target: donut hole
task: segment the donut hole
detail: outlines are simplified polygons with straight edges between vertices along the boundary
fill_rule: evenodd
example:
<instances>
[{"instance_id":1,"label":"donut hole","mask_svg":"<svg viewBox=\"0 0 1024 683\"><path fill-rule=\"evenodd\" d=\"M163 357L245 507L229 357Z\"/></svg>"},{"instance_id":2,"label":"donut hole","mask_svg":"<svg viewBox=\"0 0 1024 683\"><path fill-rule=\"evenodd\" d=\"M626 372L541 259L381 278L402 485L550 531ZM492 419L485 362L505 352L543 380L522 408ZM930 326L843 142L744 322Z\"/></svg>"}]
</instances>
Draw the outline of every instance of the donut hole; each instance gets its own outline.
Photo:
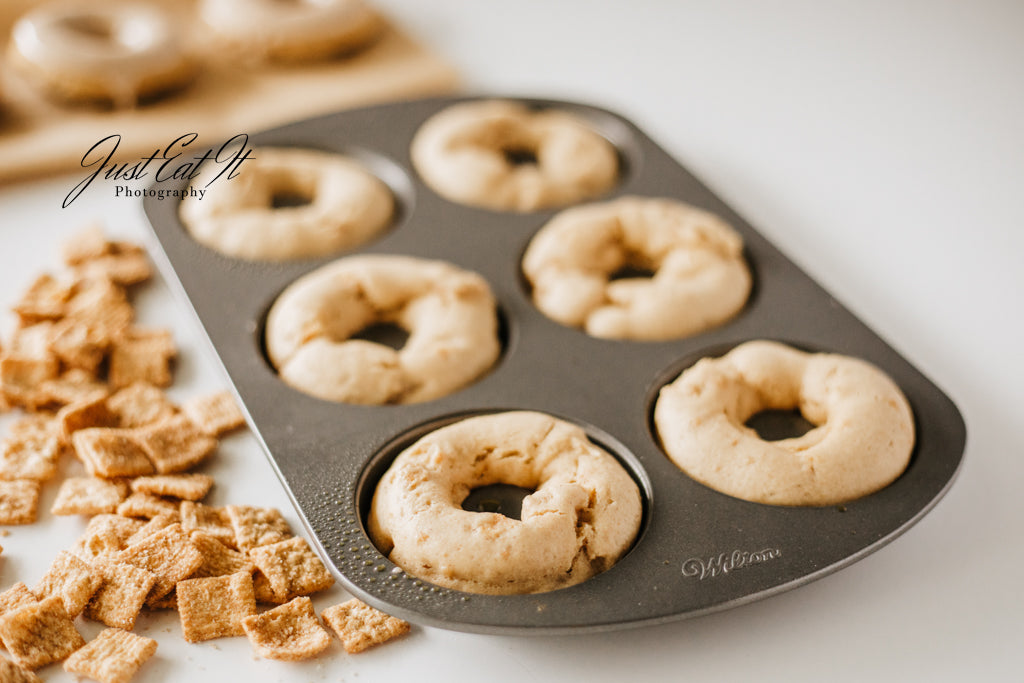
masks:
<instances>
[{"instance_id":1,"label":"donut hole","mask_svg":"<svg viewBox=\"0 0 1024 683\"><path fill-rule=\"evenodd\" d=\"M61 23L65 29L79 37L99 43L113 43L117 38L117 32L113 24L108 17L88 14L77 14L64 18Z\"/></svg>"},{"instance_id":2,"label":"donut hole","mask_svg":"<svg viewBox=\"0 0 1024 683\"><path fill-rule=\"evenodd\" d=\"M818 426L807 420L798 409L768 409L759 411L747 419L743 425L754 430L760 438L766 441L778 441L799 438Z\"/></svg>"},{"instance_id":3,"label":"donut hole","mask_svg":"<svg viewBox=\"0 0 1024 683\"><path fill-rule=\"evenodd\" d=\"M524 146L516 145L512 145L499 149L508 165L514 167L533 165L537 165L539 162L536 149Z\"/></svg>"},{"instance_id":4,"label":"donut hole","mask_svg":"<svg viewBox=\"0 0 1024 683\"><path fill-rule=\"evenodd\" d=\"M523 500L534 492L533 490L509 484L498 483L478 487L471 490L467 497L461 503L462 509L470 512L497 513L514 520L521 520L521 513Z\"/></svg>"},{"instance_id":5,"label":"donut hole","mask_svg":"<svg viewBox=\"0 0 1024 683\"><path fill-rule=\"evenodd\" d=\"M305 193L287 189L282 189L271 194L270 201L271 208L275 209L297 208L307 206L313 203L314 197L312 193Z\"/></svg>"},{"instance_id":6,"label":"donut hole","mask_svg":"<svg viewBox=\"0 0 1024 683\"><path fill-rule=\"evenodd\" d=\"M407 342L410 335L409 331L397 324L390 322L383 321L371 324L349 337L349 339L368 341L389 347L397 351L402 349Z\"/></svg>"},{"instance_id":7,"label":"donut hole","mask_svg":"<svg viewBox=\"0 0 1024 683\"><path fill-rule=\"evenodd\" d=\"M633 263L627 263L620 268L608 275L609 281L628 279L634 279L653 278L656 273L656 269Z\"/></svg>"}]
</instances>

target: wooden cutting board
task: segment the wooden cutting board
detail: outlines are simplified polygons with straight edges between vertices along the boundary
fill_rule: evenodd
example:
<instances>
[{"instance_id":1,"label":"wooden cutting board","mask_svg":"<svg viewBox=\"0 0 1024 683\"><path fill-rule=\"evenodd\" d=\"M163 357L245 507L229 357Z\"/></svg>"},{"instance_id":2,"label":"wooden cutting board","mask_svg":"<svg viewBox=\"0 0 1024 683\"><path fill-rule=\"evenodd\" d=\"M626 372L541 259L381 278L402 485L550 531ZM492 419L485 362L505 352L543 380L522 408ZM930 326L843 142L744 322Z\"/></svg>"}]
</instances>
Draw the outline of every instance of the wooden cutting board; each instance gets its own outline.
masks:
<instances>
[{"instance_id":1,"label":"wooden cutting board","mask_svg":"<svg viewBox=\"0 0 1024 683\"><path fill-rule=\"evenodd\" d=\"M7 67L0 52L0 184L81 168L82 156L99 140L115 133L121 136L118 159L128 160L149 154L184 134L198 133L201 141L212 144L220 139L335 110L386 101L452 92L458 84L454 69L429 50L408 37L389 18L383 36L368 49L351 56L305 65L244 64L228 61L194 32L194 0L149 0L169 7L181 24L203 66L193 85L151 104L132 109L104 110L93 107L62 107L49 102ZM19 15L41 0L1 0L0 5L0 34L6 46L10 28Z\"/></svg>"}]
</instances>

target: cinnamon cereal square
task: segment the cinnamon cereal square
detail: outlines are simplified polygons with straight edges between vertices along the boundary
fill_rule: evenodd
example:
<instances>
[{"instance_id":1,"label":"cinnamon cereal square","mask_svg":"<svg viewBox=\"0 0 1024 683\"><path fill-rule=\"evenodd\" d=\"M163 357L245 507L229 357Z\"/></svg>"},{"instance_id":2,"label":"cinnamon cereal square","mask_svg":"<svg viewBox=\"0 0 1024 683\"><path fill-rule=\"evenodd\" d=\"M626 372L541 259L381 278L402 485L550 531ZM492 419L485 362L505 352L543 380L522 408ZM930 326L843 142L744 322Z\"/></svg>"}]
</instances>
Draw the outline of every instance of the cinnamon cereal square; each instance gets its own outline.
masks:
<instances>
[{"instance_id":1,"label":"cinnamon cereal square","mask_svg":"<svg viewBox=\"0 0 1024 683\"><path fill-rule=\"evenodd\" d=\"M43 382L39 388L40 397L46 405L65 406L73 403L84 402L100 399L106 395L108 391L105 384L96 379L92 373L78 368L73 368L64 372L57 378Z\"/></svg>"},{"instance_id":2,"label":"cinnamon cereal square","mask_svg":"<svg viewBox=\"0 0 1024 683\"><path fill-rule=\"evenodd\" d=\"M176 413L176 408L166 395L162 389L145 382L136 382L113 393L107 400L107 406L117 417L119 427L126 428L137 428L157 423L172 416Z\"/></svg>"},{"instance_id":3,"label":"cinnamon cereal square","mask_svg":"<svg viewBox=\"0 0 1024 683\"><path fill-rule=\"evenodd\" d=\"M224 508L208 506L201 503L185 500L180 502L180 511L182 522L182 526L187 532L198 529L207 532L231 548L238 548L230 518Z\"/></svg>"},{"instance_id":4,"label":"cinnamon cereal square","mask_svg":"<svg viewBox=\"0 0 1024 683\"><path fill-rule=\"evenodd\" d=\"M65 313L66 305L72 294L71 283L60 280L49 274L44 274L37 277L12 308L23 322L32 322L40 320L61 318Z\"/></svg>"},{"instance_id":5,"label":"cinnamon cereal square","mask_svg":"<svg viewBox=\"0 0 1024 683\"><path fill-rule=\"evenodd\" d=\"M109 250L109 244L102 226L97 223L92 223L79 229L62 243L60 249L62 258L65 264L69 266L77 265L81 263L107 254Z\"/></svg>"},{"instance_id":6,"label":"cinnamon cereal square","mask_svg":"<svg viewBox=\"0 0 1024 683\"><path fill-rule=\"evenodd\" d=\"M108 381L111 386L117 388L125 387L137 382L144 382L160 387L166 387L172 383L171 362L177 353L169 331L155 331L131 329L115 338L112 342L109 359Z\"/></svg>"},{"instance_id":7,"label":"cinnamon cereal square","mask_svg":"<svg viewBox=\"0 0 1024 683\"><path fill-rule=\"evenodd\" d=\"M23 582L17 582L10 588L0 594L0 617L9 612L24 606L37 603L38 601L36 597Z\"/></svg>"},{"instance_id":8,"label":"cinnamon cereal square","mask_svg":"<svg viewBox=\"0 0 1024 683\"><path fill-rule=\"evenodd\" d=\"M74 449L91 475L107 478L140 476L153 473L154 468L144 449L136 439L134 433L128 430L101 428L90 428L74 432L71 439Z\"/></svg>"},{"instance_id":9,"label":"cinnamon cereal square","mask_svg":"<svg viewBox=\"0 0 1024 683\"><path fill-rule=\"evenodd\" d=\"M183 412L206 434L217 437L241 427L245 424L245 419L233 397L228 391L222 391L211 395L198 397L185 402L182 406Z\"/></svg>"},{"instance_id":10,"label":"cinnamon cereal square","mask_svg":"<svg viewBox=\"0 0 1024 683\"><path fill-rule=\"evenodd\" d=\"M32 605L23 606L0 617L0 638L16 663L27 669L34 669L63 659L86 643L66 613L61 597L53 596Z\"/></svg>"},{"instance_id":11,"label":"cinnamon cereal square","mask_svg":"<svg viewBox=\"0 0 1024 683\"><path fill-rule=\"evenodd\" d=\"M104 558L95 560L94 565L101 574L103 581L86 608L85 613L88 618L108 626L130 630L134 627L135 621L157 579L155 574L145 569Z\"/></svg>"},{"instance_id":12,"label":"cinnamon cereal square","mask_svg":"<svg viewBox=\"0 0 1024 683\"><path fill-rule=\"evenodd\" d=\"M62 483L58 491L57 496L51 508L51 513L55 515L95 515L115 512L118 506L127 496L128 485L122 480L110 480L94 477L82 476L84 477L68 477Z\"/></svg>"},{"instance_id":13,"label":"cinnamon cereal square","mask_svg":"<svg viewBox=\"0 0 1024 683\"><path fill-rule=\"evenodd\" d=\"M103 683L128 683L141 666L154 654L158 646L155 640L116 628L108 628L101 632L96 638L74 653L64 663L65 671L87 677Z\"/></svg>"},{"instance_id":14,"label":"cinnamon cereal square","mask_svg":"<svg viewBox=\"0 0 1024 683\"><path fill-rule=\"evenodd\" d=\"M296 661L316 656L330 645L330 636L322 626L314 611L311 600L307 597L298 597L284 604L257 615L249 616L242 620L244 630L258 655L266 658L288 661Z\"/></svg>"},{"instance_id":15,"label":"cinnamon cereal square","mask_svg":"<svg viewBox=\"0 0 1024 683\"><path fill-rule=\"evenodd\" d=\"M149 597L153 600L159 599L171 591L177 582L190 576L203 563L203 556L190 540L188 535L179 524L172 524L117 553L113 558L117 561L127 563L151 571L158 577Z\"/></svg>"},{"instance_id":16,"label":"cinnamon cereal square","mask_svg":"<svg viewBox=\"0 0 1024 683\"><path fill-rule=\"evenodd\" d=\"M8 660L0 658L0 681L7 683L43 683L43 681L33 672L23 668Z\"/></svg>"},{"instance_id":17,"label":"cinnamon cereal square","mask_svg":"<svg viewBox=\"0 0 1024 683\"><path fill-rule=\"evenodd\" d=\"M70 439L76 431L93 428L114 428L119 426L117 415L111 411L108 405L106 395L93 397L64 406L57 414L57 419L60 424L63 436Z\"/></svg>"},{"instance_id":18,"label":"cinnamon cereal square","mask_svg":"<svg viewBox=\"0 0 1024 683\"><path fill-rule=\"evenodd\" d=\"M227 505L226 510L231 521L238 547L242 550L247 551L259 546L268 545L285 540L293 536L289 525L277 509L235 505Z\"/></svg>"},{"instance_id":19,"label":"cinnamon cereal square","mask_svg":"<svg viewBox=\"0 0 1024 683\"><path fill-rule=\"evenodd\" d=\"M147 454L155 466L158 474L166 474L184 471L200 463L216 449L217 440L204 434L185 415L175 415L159 423L135 430Z\"/></svg>"},{"instance_id":20,"label":"cinnamon cereal square","mask_svg":"<svg viewBox=\"0 0 1024 683\"><path fill-rule=\"evenodd\" d=\"M95 377L106 355L110 343L108 330L73 318L66 318L57 322L54 326L49 349L69 368L78 369Z\"/></svg>"},{"instance_id":21,"label":"cinnamon cereal square","mask_svg":"<svg viewBox=\"0 0 1024 683\"><path fill-rule=\"evenodd\" d=\"M39 481L49 480L56 475L60 448L56 434L43 437L35 436L18 436L10 435L0 442L0 479L29 479Z\"/></svg>"},{"instance_id":22,"label":"cinnamon cereal square","mask_svg":"<svg viewBox=\"0 0 1024 683\"><path fill-rule=\"evenodd\" d=\"M175 511L161 513L151 518L131 536L125 541L125 546L133 545L139 542L145 538L157 532L174 524L180 523L180 515Z\"/></svg>"},{"instance_id":23,"label":"cinnamon cereal square","mask_svg":"<svg viewBox=\"0 0 1024 683\"><path fill-rule=\"evenodd\" d=\"M89 562L96 558L108 556L118 552L125 547L128 539L144 525L142 521L113 514L100 514L91 518L84 532L71 549L72 553Z\"/></svg>"},{"instance_id":24,"label":"cinnamon cereal square","mask_svg":"<svg viewBox=\"0 0 1024 683\"><path fill-rule=\"evenodd\" d=\"M178 512L177 504L169 500L146 493L132 493L117 507L117 514L129 517L138 517L150 519L160 515L169 515Z\"/></svg>"},{"instance_id":25,"label":"cinnamon cereal square","mask_svg":"<svg viewBox=\"0 0 1024 683\"><path fill-rule=\"evenodd\" d=\"M285 602L297 596L306 595L329 588L334 583L334 579L303 537L294 537L274 544L254 548L249 551L250 558L267 579L278 602Z\"/></svg>"},{"instance_id":26,"label":"cinnamon cereal square","mask_svg":"<svg viewBox=\"0 0 1024 683\"><path fill-rule=\"evenodd\" d=\"M202 530L193 530L190 535L193 544L198 548L204 559L202 565L192 574L192 578L200 578L226 575L241 572L245 572L251 575L255 570L255 565L247 555L236 550L230 548L213 536Z\"/></svg>"},{"instance_id":27,"label":"cinnamon cereal square","mask_svg":"<svg viewBox=\"0 0 1024 683\"><path fill-rule=\"evenodd\" d=\"M74 618L82 612L88 602L103 582L102 574L89 564L67 551L61 551L47 572L36 586L33 592L40 600L54 595L62 598L65 609L69 617Z\"/></svg>"},{"instance_id":28,"label":"cinnamon cereal square","mask_svg":"<svg viewBox=\"0 0 1024 683\"><path fill-rule=\"evenodd\" d=\"M39 481L20 479L8 481L0 480L0 524L11 525L31 524L36 521L37 509L41 486Z\"/></svg>"},{"instance_id":29,"label":"cinnamon cereal square","mask_svg":"<svg viewBox=\"0 0 1024 683\"><path fill-rule=\"evenodd\" d=\"M321 615L323 619L338 635L347 653L355 654L404 634L411 630L408 622L386 614L354 598L346 602L324 609Z\"/></svg>"},{"instance_id":30,"label":"cinnamon cereal square","mask_svg":"<svg viewBox=\"0 0 1024 683\"><path fill-rule=\"evenodd\" d=\"M176 588L178 608L185 640L192 643L223 637L245 635L241 623L243 619L256 613L251 576L247 571L221 576L189 579L178 582Z\"/></svg>"},{"instance_id":31,"label":"cinnamon cereal square","mask_svg":"<svg viewBox=\"0 0 1024 683\"><path fill-rule=\"evenodd\" d=\"M205 497L214 483L213 477L204 474L191 473L187 474L156 475L139 477L131 481L132 491L176 498L183 500L198 501Z\"/></svg>"},{"instance_id":32,"label":"cinnamon cereal square","mask_svg":"<svg viewBox=\"0 0 1024 683\"><path fill-rule=\"evenodd\" d=\"M41 384L58 376L59 364L55 356L49 355L43 358L31 358L15 356L6 356L0 359L0 391L11 405L32 409L45 402L37 390Z\"/></svg>"}]
</instances>

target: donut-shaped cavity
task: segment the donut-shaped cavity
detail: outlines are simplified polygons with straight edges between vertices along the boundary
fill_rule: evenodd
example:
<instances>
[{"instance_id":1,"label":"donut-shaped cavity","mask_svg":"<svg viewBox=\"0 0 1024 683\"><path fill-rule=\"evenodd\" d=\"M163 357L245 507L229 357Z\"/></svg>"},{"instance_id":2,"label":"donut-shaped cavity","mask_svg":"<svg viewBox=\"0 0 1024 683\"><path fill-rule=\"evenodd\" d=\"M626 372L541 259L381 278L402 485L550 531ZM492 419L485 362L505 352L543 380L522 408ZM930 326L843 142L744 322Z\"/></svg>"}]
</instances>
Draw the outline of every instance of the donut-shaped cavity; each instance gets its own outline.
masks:
<instances>
[{"instance_id":1,"label":"donut-shaped cavity","mask_svg":"<svg viewBox=\"0 0 1024 683\"><path fill-rule=\"evenodd\" d=\"M717 326L734 316L748 299L752 279L743 255L743 239L719 217L673 199L625 197L611 201L570 208L559 213L533 237L523 257L522 269L531 286L534 304L547 316L563 325L580 328L595 337L656 341L686 337ZM615 277L627 270L652 272L650 277Z\"/></svg>"},{"instance_id":2,"label":"donut-shaped cavity","mask_svg":"<svg viewBox=\"0 0 1024 683\"><path fill-rule=\"evenodd\" d=\"M739 345L722 357L701 359L660 391L654 410L654 424L666 454L690 477L720 492L753 502L794 506L817 506L843 503L877 491L893 482L907 467L916 438L912 410L898 386L880 369L862 360L837 354L804 352L776 342L754 341ZM767 442L744 423L760 411L795 409L815 427L799 437Z\"/></svg>"},{"instance_id":3,"label":"donut-shaped cavity","mask_svg":"<svg viewBox=\"0 0 1024 683\"><path fill-rule=\"evenodd\" d=\"M181 202L179 212L183 224L196 241L231 257L252 260L276 261L321 256L361 245L388 227L395 210L394 197L386 185L357 161L341 155L305 149L263 147L253 150L253 156L239 165L237 177L210 179L209 174L222 172L213 165L192 184L203 191L190 193Z\"/></svg>"},{"instance_id":4,"label":"donut-shaped cavity","mask_svg":"<svg viewBox=\"0 0 1024 683\"><path fill-rule=\"evenodd\" d=\"M333 401L361 404L415 403L434 399L462 388L486 372L498 358L501 349L495 300L487 283L481 276L446 263L403 256L368 255L343 258L304 276L288 287L273 304L267 318L265 340L269 359L287 384L311 395ZM394 324L410 333L401 349L352 337L364 329L382 323Z\"/></svg>"},{"instance_id":5,"label":"donut-shaped cavity","mask_svg":"<svg viewBox=\"0 0 1024 683\"><path fill-rule=\"evenodd\" d=\"M13 26L8 51L9 61L25 78L56 99L71 102L94 101L121 106L133 106L140 100L184 86L195 74L195 65L185 52L176 27L167 15L158 8L143 4L118 2L85 4L45 3L23 15Z\"/></svg>"},{"instance_id":6,"label":"donut-shaped cavity","mask_svg":"<svg viewBox=\"0 0 1024 683\"><path fill-rule=\"evenodd\" d=\"M534 110L520 104L506 101L477 101L453 105L430 118L415 135L411 150L413 163L425 182L440 195L457 203L493 209L523 212L566 205L600 195L613 186L618 178L618 156L615 148L581 119L567 112L552 109Z\"/></svg>"},{"instance_id":7,"label":"donut-shaped cavity","mask_svg":"<svg viewBox=\"0 0 1024 683\"><path fill-rule=\"evenodd\" d=\"M612 566L631 546L640 526L643 511L639 488L617 459L588 440L582 428L541 413L524 411L500 413L468 418L429 433L401 452L378 484L370 508L368 530L375 545L405 572L441 586L474 593L513 594L544 592L577 584ZM468 512L461 505L474 489L499 483L528 489L518 520L493 512Z\"/></svg>"},{"instance_id":8,"label":"donut-shaped cavity","mask_svg":"<svg viewBox=\"0 0 1024 683\"><path fill-rule=\"evenodd\" d=\"M236 52L242 57L283 61L312 61L355 51L366 46L378 36L383 28L383 21L363 0L201 0L198 9L200 20L224 48Z\"/></svg>"}]
</instances>

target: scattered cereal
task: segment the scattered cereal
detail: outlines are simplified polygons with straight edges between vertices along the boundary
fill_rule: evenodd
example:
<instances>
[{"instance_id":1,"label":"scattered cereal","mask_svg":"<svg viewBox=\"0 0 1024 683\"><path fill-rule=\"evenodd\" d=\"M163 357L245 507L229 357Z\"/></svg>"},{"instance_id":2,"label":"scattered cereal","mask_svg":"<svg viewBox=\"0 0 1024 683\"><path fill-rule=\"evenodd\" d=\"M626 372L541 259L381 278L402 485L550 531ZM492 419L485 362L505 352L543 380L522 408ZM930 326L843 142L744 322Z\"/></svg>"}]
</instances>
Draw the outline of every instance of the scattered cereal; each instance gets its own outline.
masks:
<instances>
[{"instance_id":1,"label":"scattered cereal","mask_svg":"<svg viewBox=\"0 0 1024 683\"><path fill-rule=\"evenodd\" d=\"M329 646L330 636L320 623L314 611L311 600L307 597L298 597L287 603L257 615L246 617L242 622L243 627L257 654L265 658L292 661L310 658L320 653Z\"/></svg>"},{"instance_id":2,"label":"scattered cereal","mask_svg":"<svg viewBox=\"0 0 1024 683\"><path fill-rule=\"evenodd\" d=\"M161 513L151 518L131 536L125 542L126 546L134 545L145 538L157 532L174 524L180 523L180 516L176 510Z\"/></svg>"},{"instance_id":3,"label":"scattered cereal","mask_svg":"<svg viewBox=\"0 0 1024 683\"><path fill-rule=\"evenodd\" d=\"M382 612L354 598L346 602L326 608L321 615L324 621L338 634L346 651L351 654L358 653L368 648L385 642L406 633L410 630L410 623Z\"/></svg>"},{"instance_id":4,"label":"scattered cereal","mask_svg":"<svg viewBox=\"0 0 1024 683\"><path fill-rule=\"evenodd\" d=\"M146 493L192 501L197 501L204 498L214 483L213 477L203 474L179 474L144 476L132 480L131 489L136 492Z\"/></svg>"},{"instance_id":5,"label":"scattered cereal","mask_svg":"<svg viewBox=\"0 0 1024 683\"><path fill-rule=\"evenodd\" d=\"M133 431L127 430L103 428L90 428L77 431L72 435L72 444L76 452L92 475L108 478L151 474L154 468L144 449L136 439Z\"/></svg>"},{"instance_id":6,"label":"scattered cereal","mask_svg":"<svg viewBox=\"0 0 1024 683\"><path fill-rule=\"evenodd\" d=\"M205 531L219 540L226 545L232 548L237 548L234 530L227 512L224 508L208 506L200 503L185 500L180 503L180 511L182 522L182 527L187 531L198 529Z\"/></svg>"},{"instance_id":7,"label":"scattered cereal","mask_svg":"<svg viewBox=\"0 0 1024 683\"><path fill-rule=\"evenodd\" d=\"M216 449L217 440L204 434L184 415L175 415L156 424L135 431L146 452L159 474L177 473L186 470L200 463Z\"/></svg>"},{"instance_id":8,"label":"scattered cereal","mask_svg":"<svg viewBox=\"0 0 1024 683\"><path fill-rule=\"evenodd\" d=\"M64 663L64 668L67 672L86 676L102 683L127 683L144 663L155 653L158 644L155 640L115 628L108 628L103 631L93 640L70 656Z\"/></svg>"},{"instance_id":9,"label":"scattered cereal","mask_svg":"<svg viewBox=\"0 0 1024 683\"><path fill-rule=\"evenodd\" d=\"M0 617L0 638L16 663L27 669L34 669L63 659L86 643L66 613L61 597L54 596L33 604L24 606L11 611Z\"/></svg>"},{"instance_id":10,"label":"scattered cereal","mask_svg":"<svg viewBox=\"0 0 1024 683\"><path fill-rule=\"evenodd\" d=\"M0 658L0 681L7 683L43 683L41 679L31 671L27 670L8 660Z\"/></svg>"},{"instance_id":11,"label":"scattered cereal","mask_svg":"<svg viewBox=\"0 0 1024 683\"><path fill-rule=\"evenodd\" d=\"M115 388L125 387L137 382L144 382L161 387L170 385L172 381L170 364L177 352L168 330L143 330L135 328L126 330L114 339L111 349L109 361L108 383Z\"/></svg>"},{"instance_id":12,"label":"scattered cereal","mask_svg":"<svg viewBox=\"0 0 1024 683\"><path fill-rule=\"evenodd\" d=\"M47 572L36 586L33 593L40 599L52 596L61 596L67 614L72 618L78 616L103 582L103 575L89 564L67 551L61 551Z\"/></svg>"},{"instance_id":13,"label":"scattered cereal","mask_svg":"<svg viewBox=\"0 0 1024 683\"><path fill-rule=\"evenodd\" d=\"M0 617L9 612L24 606L37 603L38 601L34 594L31 592L23 582L17 582L9 589L0 594Z\"/></svg>"},{"instance_id":14,"label":"scattered cereal","mask_svg":"<svg viewBox=\"0 0 1024 683\"><path fill-rule=\"evenodd\" d=\"M31 480L20 479L8 481L0 480L0 524L14 525L31 524L36 521L38 503L40 492L40 482Z\"/></svg>"},{"instance_id":15,"label":"scattered cereal","mask_svg":"<svg viewBox=\"0 0 1024 683\"><path fill-rule=\"evenodd\" d=\"M245 572L251 575L255 570L255 566L251 559L246 554L230 548L212 535L202 530L193 530L190 535L193 543L203 556L203 564L192 574L192 578L198 578L219 576L241 572Z\"/></svg>"},{"instance_id":16,"label":"scattered cereal","mask_svg":"<svg viewBox=\"0 0 1024 683\"><path fill-rule=\"evenodd\" d=\"M227 505L226 509L234 531L236 540L239 548L246 551L259 546L268 545L291 538L293 535L289 526L279 511L274 508L265 508L237 505Z\"/></svg>"},{"instance_id":17,"label":"scattered cereal","mask_svg":"<svg viewBox=\"0 0 1024 683\"><path fill-rule=\"evenodd\" d=\"M182 406L183 412L206 434L217 437L241 427L245 424L245 419L233 397L227 390L210 395L198 397L185 402Z\"/></svg>"},{"instance_id":18,"label":"scattered cereal","mask_svg":"<svg viewBox=\"0 0 1024 683\"><path fill-rule=\"evenodd\" d=\"M150 594L151 599L156 600L170 592L177 582L190 576L203 563L203 556L191 542L188 535L179 524L173 524L124 549L114 556L117 561L124 562L151 571L157 576L157 580Z\"/></svg>"},{"instance_id":19,"label":"scattered cereal","mask_svg":"<svg viewBox=\"0 0 1024 683\"><path fill-rule=\"evenodd\" d=\"M55 515L94 515L114 512L127 495L128 484L121 480L110 480L94 477L85 476L81 477L68 477L62 483L50 512Z\"/></svg>"},{"instance_id":20,"label":"scattered cereal","mask_svg":"<svg viewBox=\"0 0 1024 683\"><path fill-rule=\"evenodd\" d=\"M135 428L154 424L170 417L175 414L176 408L166 396L162 389L144 382L136 382L113 393L107 400L107 407L117 416L119 428Z\"/></svg>"},{"instance_id":21,"label":"scattered cereal","mask_svg":"<svg viewBox=\"0 0 1024 683\"><path fill-rule=\"evenodd\" d=\"M302 536L293 538L270 545L256 547L249 551L250 557L269 582L277 601L285 602L296 596L305 595L329 588L334 582L333 578Z\"/></svg>"},{"instance_id":22,"label":"scattered cereal","mask_svg":"<svg viewBox=\"0 0 1024 683\"><path fill-rule=\"evenodd\" d=\"M134 627L134 623L157 579L155 574L142 568L108 559L100 558L95 561L94 565L102 575L103 582L86 608L86 616L105 625L130 630Z\"/></svg>"},{"instance_id":23,"label":"scattered cereal","mask_svg":"<svg viewBox=\"0 0 1024 683\"><path fill-rule=\"evenodd\" d=\"M256 614L251 574L246 571L222 576L189 579L178 582L176 587L178 608L184 638L192 643L223 637L245 635L241 623L243 619Z\"/></svg>"},{"instance_id":24,"label":"scattered cereal","mask_svg":"<svg viewBox=\"0 0 1024 683\"><path fill-rule=\"evenodd\" d=\"M84 532L70 551L88 562L94 558L115 554L124 548L129 538L143 527L144 523L139 520L112 514L100 514L91 518Z\"/></svg>"},{"instance_id":25,"label":"scattered cereal","mask_svg":"<svg viewBox=\"0 0 1024 683\"><path fill-rule=\"evenodd\" d=\"M117 511L119 515L131 517L141 517L149 519L162 515L178 513L178 507L174 502L151 494L135 492L131 494L118 506Z\"/></svg>"}]
</instances>

